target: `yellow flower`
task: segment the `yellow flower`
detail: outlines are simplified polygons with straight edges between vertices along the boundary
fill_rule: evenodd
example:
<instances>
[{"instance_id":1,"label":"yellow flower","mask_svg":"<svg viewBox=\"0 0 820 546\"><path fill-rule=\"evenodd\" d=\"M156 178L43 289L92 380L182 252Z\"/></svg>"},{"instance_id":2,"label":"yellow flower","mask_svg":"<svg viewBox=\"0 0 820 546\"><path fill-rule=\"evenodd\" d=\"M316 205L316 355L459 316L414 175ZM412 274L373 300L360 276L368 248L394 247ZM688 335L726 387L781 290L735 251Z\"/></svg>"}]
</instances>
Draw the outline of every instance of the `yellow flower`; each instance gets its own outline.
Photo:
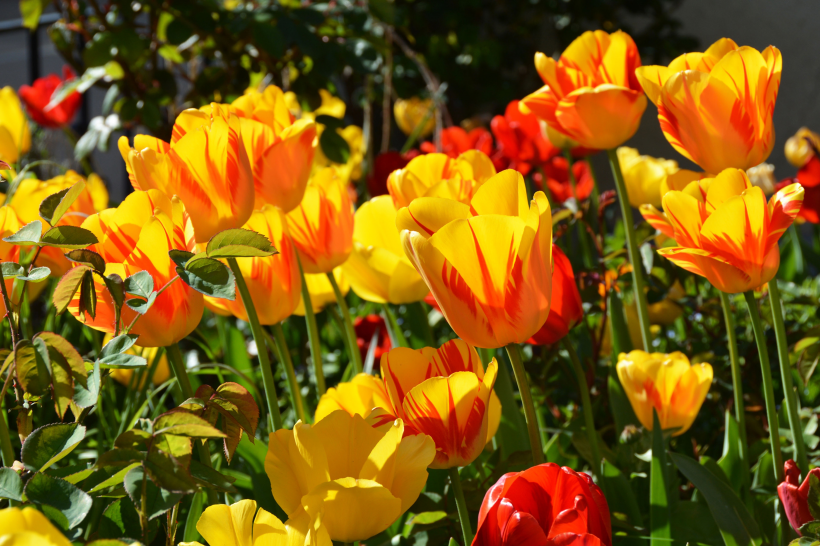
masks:
<instances>
[{"instance_id":1,"label":"yellow flower","mask_svg":"<svg viewBox=\"0 0 820 546\"><path fill-rule=\"evenodd\" d=\"M403 437L404 425L399 418L389 426L374 428L359 415L351 415L345 411L336 411L314 425L298 422L292 430L279 430L271 434L265 469L271 480L274 499L291 520L301 520L305 512L312 523L319 519L333 541L352 542L366 540L385 530L415 502L426 483L428 467L435 455L435 447L432 439L423 434Z\"/></svg>"},{"instance_id":2,"label":"yellow flower","mask_svg":"<svg viewBox=\"0 0 820 546\"><path fill-rule=\"evenodd\" d=\"M329 91L325 89L320 89L319 92L321 103L317 109L311 112L301 112L300 106L301 117L314 120L318 115L326 115L340 119L344 118L346 111L346 105L343 100L335 96ZM294 102L296 98L293 94L290 100L291 107L295 104L298 108L298 102Z\"/></svg>"},{"instance_id":3,"label":"yellow flower","mask_svg":"<svg viewBox=\"0 0 820 546\"><path fill-rule=\"evenodd\" d=\"M353 236L354 248L348 260L343 266L343 270L353 290L361 298L369 302L401 304L420 301L427 295L429 289L404 253L399 233L396 227L396 209L389 195L378 196L363 204L355 213L354 232Z\"/></svg>"},{"instance_id":4,"label":"yellow flower","mask_svg":"<svg viewBox=\"0 0 820 546\"><path fill-rule=\"evenodd\" d=\"M662 430L677 429L672 435L678 436L690 428L709 390L713 376L712 367L707 363L691 365L688 358L680 352L667 354L646 352L635 350L627 354L620 353L616 372L638 418L645 428L652 431L653 421L653 410L657 413Z\"/></svg>"},{"instance_id":5,"label":"yellow flower","mask_svg":"<svg viewBox=\"0 0 820 546\"><path fill-rule=\"evenodd\" d=\"M39 511L32 507L19 508L11 507L0 510L0 543L4 546L71 546L71 542Z\"/></svg>"},{"instance_id":6,"label":"yellow flower","mask_svg":"<svg viewBox=\"0 0 820 546\"><path fill-rule=\"evenodd\" d=\"M431 108L433 103L432 99L421 99L417 97L413 97L409 99L399 99L394 102L394 115L397 125L404 134L409 136L424 119L428 112ZM430 134L435 128L435 116L433 111L418 136L418 140Z\"/></svg>"},{"instance_id":7,"label":"yellow flower","mask_svg":"<svg viewBox=\"0 0 820 546\"><path fill-rule=\"evenodd\" d=\"M304 516L296 520L291 518L283 524L277 517L261 508L257 511L257 503L252 500L243 500L229 506L224 504L212 505L204 510L196 525L197 532L212 546L331 546L331 541L326 530L321 524L319 519L312 525L308 518ZM178 546L203 546L198 542L183 542Z\"/></svg>"},{"instance_id":8,"label":"yellow flower","mask_svg":"<svg viewBox=\"0 0 820 546\"><path fill-rule=\"evenodd\" d=\"M812 131L805 127L801 127L796 134L788 138L785 145L785 154L788 161L797 168L801 168L806 165L811 158L815 155L820 146L820 135Z\"/></svg>"},{"instance_id":9,"label":"yellow flower","mask_svg":"<svg viewBox=\"0 0 820 546\"><path fill-rule=\"evenodd\" d=\"M6 86L0 90L0 127L0 160L13 164L18 162L22 156L31 149L31 136L27 120L18 97L13 88Z\"/></svg>"},{"instance_id":10,"label":"yellow flower","mask_svg":"<svg viewBox=\"0 0 820 546\"><path fill-rule=\"evenodd\" d=\"M314 173L318 170L334 165L345 181L357 180L361 178L362 172L361 166L364 156L364 147L363 132L362 128L354 125L350 125L342 129L336 129L336 131L348 144L350 151L350 155L346 163L342 164L336 163L327 158L323 152L321 146L317 146L314 162ZM317 135L321 136L322 131L326 129L323 125L319 124Z\"/></svg>"},{"instance_id":11,"label":"yellow flower","mask_svg":"<svg viewBox=\"0 0 820 546\"><path fill-rule=\"evenodd\" d=\"M305 281L307 285L314 313L318 313L326 306L337 302L333 289L326 274L322 273L319 274L305 274ZM350 285L341 266L333 269L333 273L339 288L343 296L346 296L350 289ZM304 302L300 297L299 304L293 312L294 315L305 316Z\"/></svg>"},{"instance_id":12,"label":"yellow flower","mask_svg":"<svg viewBox=\"0 0 820 546\"><path fill-rule=\"evenodd\" d=\"M383 381L377 377L369 374L359 373L351 381L339 383L336 387L331 388L321 397L315 413L314 419L317 423L337 410L343 410L352 415L358 415L366 419L375 408L393 408Z\"/></svg>"},{"instance_id":13,"label":"yellow flower","mask_svg":"<svg viewBox=\"0 0 820 546\"><path fill-rule=\"evenodd\" d=\"M479 150L468 150L454 159L442 153L430 153L413 158L406 166L391 173L387 180L387 187L397 209L408 206L417 197L442 197L468 203L479 187L496 173L495 167L489 157Z\"/></svg>"},{"instance_id":14,"label":"yellow flower","mask_svg":"<svg viewBox=\"0 0 820 546\"><path fill-rule=\"evenodd\" d=\"M676 161L653 157L639 154L637 149L622 146L617 149L617 154L629 197L630 204L636 208L644 204L650 204L656 207L660 207L662 197L661 192L663 183L669 174L673 174L678 171L678 165Z\"/></svg>"},{"instance_id":15,"label":"yellow flower","mask_svg":"<svg viewBox=\"0 0 820 546\"><path fill-rule=\"evenodd\" d=\"M671 325L683 314L683 308L677 301L681 299L686 295L680 281L675 280L663 300L648 305L647 308L651 324Z\"/></svg>"}]
</instances>

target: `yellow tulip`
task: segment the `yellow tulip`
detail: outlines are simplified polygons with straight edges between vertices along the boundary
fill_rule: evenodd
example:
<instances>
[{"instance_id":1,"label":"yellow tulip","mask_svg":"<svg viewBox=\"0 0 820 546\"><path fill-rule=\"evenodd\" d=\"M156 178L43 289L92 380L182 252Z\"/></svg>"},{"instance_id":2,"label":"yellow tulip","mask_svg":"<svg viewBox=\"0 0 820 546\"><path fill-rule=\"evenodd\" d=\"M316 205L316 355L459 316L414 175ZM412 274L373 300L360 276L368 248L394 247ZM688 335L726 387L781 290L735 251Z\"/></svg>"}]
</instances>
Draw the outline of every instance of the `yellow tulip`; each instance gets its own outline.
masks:
<instances>
[{"instance_id":1,"label":"yellow tulip","mask_svg":"<svg viewBox=\"0 0 820 546\"><path fill-rule=\"evenodd\" d=\"M24 508L12 507L0 510L0 543L4 546L71 546L72 544L43 514L35 508L29 506Z\"/></svg>"},{"instance_id":2,"label":"yellow tulip","mask_svg":"<svg viewBox=\"0 0 820 546\"><path fill-rule=\"evenodd\" d=\"M468 203L481 185L496 174L495 166L487 155L477 150L468 150L454 159L442 153L431 153L413 158L406 166L391 173L387 180L387 188L397 209L408 206L417 197L442 197Z\"/></svg>"},{"instance_id":3,"label":"yellow tulip","mask_svg":"<svg viewBox=\"0 0 820 546\"><path fill-rule=\"evenodd\" d=\"M211 546L331 546L331 541L319 518L311 525L309 518L304 515L296 519L291 518L283 524L277 517L262 508L257 511L257 501L245 499L230 505L221 504L208 506L202 513L196 525L197 531ZM178 546L203 546L198 542L183 542Z\"/></svg>"},{"instance_id":4,"label":"yellow tulip","mask_svg":"<svg viewBox=\"0 0 820 546\"><path fill-rule=\"evenodd\" d=\"M423 121L433 104L432 99L421 99L417 97L413 97L409 99L399 99L394 102L394 115L397 125L404 134L409 136ZM433 111L430 116L418 135L419 140L420 139L432 133L435 128L435 116Z\"/></svg>"},{"instance_id":5,"label":"yellow tulip","mask_svg":"<svg viewBox=\"0 0 820 546\"><path fill-rule=\"evenodd\" d=\"M388 408L391 412L393 407L383 381L377 377L369 374L359 373L351 381L339 383L336 387L330 388L321 396L313 419L318 422L334 412L339 410L343 410L352 415L358 415L367 419L375 408Z\"/></svg>"},{"instance_id":6,"label":"yellow tulip","mask_svg":"<svg viewBox=\"0 0 820 546\"><path fill-rule=\"evenodd\" d=\"M728 293L744 292L761 286L771 280L779 269L780 257L777 241L794 220L801 208L804 191L799 183L792 184L778 191L767 204L765 195L759 187L753 187L744 171L737 169L727 169L715 177L692 182L682 191L670 191L663 198L664 214L650 207L640 209L646 220L664 234L676 241L679 246L659 249L660 254L688 271L704 277L719 290Z\"/></svg>"},{"instance_id":7,"label":"yellow tulip","mask_svg":"<svg viewBox=\"0 0 820 546\"><path fill-rule=\"evenodd\" d=\"M679 280L675 280L669 289L664 299L648 305L647 310L651 324L658 324L668 326L672 324L683 314L683 307L678 303L686 294ZM639 347L640 343L635 345Z\"/></svg>"},{"instance_id":8,"label":"yellow tulip","mask_svg":"<svg viewBox=\"0 0 820 546\"><path fill-rule=\"evenodd\" d=\"M649 98L658 108L658 117L665 136L675 149L709 173L716 174L728 168L748 169L766 160L774 144L774 129L772 118L781 77L782 59L780 51L770 45L762 53L748 46L738 47L732 39L724 38L714 43L703 53L687 53L673 60L668 66L647 66L636 69L636 76Z\"/></svg>"},{"instance_id":9,"label":"yellow tulip","mask_svg":"<svg viewBox=\"0 0 820 546\"><path fill-rule=\"evenodd\" d=\"M290 316L299 303L301 295L301 281L293 242L290 238L284 213L276 207L266 205L260 210L254 211L244 228L260 233L269 239L274 248L278 249L278 254L268 257L236 258L237 262L245 280L261 324L270 325L280 322ZM235 300L205 297L207 307L218 314L229 314L246 321L249 319L238 291Z\"/></svg>"},{"instance_id":10,"label":"yellow tulip","mask_svg":"<svg viewBox=\"0 0 820 546\"><path fill-rule=\"evenodd\" d=\"M668 175L673 174L679 170L677 162L673 160L667 160L639 154L637 149L622 146L617 149L617 155L628 193L630 204L636 208L644 204L650 204L656 207L661 207L662 185Z\"/></svg>"},{"instance_id":11,"label":"yellow tulip","mask_svg":"<svg viewBox=\"0 0 820 546\"><path fill-rule=\"evenodd\" d=\"M550 126L542 121L542 127L545 127L547 138L552 145L562 150L569 150L578 147L578 143ZM531 111L521 101L518 108L526 113Z\"/></svg>"},{"instance_id":12,"label":"yellow tulip","mask_svg":"<svg viewBox=\"0 0 820 546\"><path fill-rule=\"evenodd\" d=\"M669 174L661 180L660 195L661 202L664 195L669 191L683 191L689 183L702 179L708 176L706 173L693 171L685 169L680 169L675 172Z\"/></svg>"},{"instance_id":13,"label":"yellow tulip","mask_svg":"<svg viewBox=\"0 0 820 546\"><path fill-rule=\"evenodd\" d=\"M399 233L396 227L396 210L390 196L384 195L375 197L360 207L355 214L353 241L353 252L343 266L343 271L353 290L360 298L371 302L400 304L420 301L426 296L429 290L419 274L405 255Z\"/></svg>"},{"instance_id":14,"label":"yellow tulip","mask_svg":"<svg viewBox=\"0 0 820 546\"><path fill-rule=\"evenodd\" d=\"M344 118L346 111L346 105L344 101L339 98L334 96L331 92L325 89L320 89L319 92L321 102L320 106L311 112L301 112L301 117L313 120L320 115L326 115L340 119ZM292 98L295 99L295 94Z\"/></svg>"},{"instance_id":15,"label":"yellow tulip","mask_svg":"<svg viewBox=\"0 0 820 546\"><path fill-rule=\"evenodd\" d=\"M329 167L318 172L311 180L305 191L301 204L287 215L288 227L300 259L304 272L309 274L328 273L346 261L352 250L354 218L346 183L336 172L335 168Z\"/></svg>"},{"instance_id":16,"label":"yellow tulip","mask_svg":"<svg viewBox=\"0 0 820 546\"><path fill-rule=\"evenodd\" d=\"M374 428L359 415L351 415L345 411L336 411L313 425L298 422L292 430L279 430L271 434L264 470L270 477L274 499L290 518L297 521L306 513L311 523L321 516L321 523L333 541L350 542L366 540L385 530L415 502L425 485L428 467L435 457L435 447L432 439L422 434L403 437L405 425L399 418L389 426Z\"/></svg>"},{"instance_id":17,"label":"yellow tulip","mask_svg":"<svg viewBox=\"0 0 820 546\"><path fill-rule=\"evenodd\" d=\"M788 161L797 168L801 168L807 164L820 148L820 135L812 131L805 127L801 127L796 134L788 138L785 145L785 154Z\"/></svg>"},{"instance_id":18,"label":"yellow tulip","mask_svg":"<svg viewBox=\"0 0 820 546\"><path fill-rule=\"evenodd\" d=\"M13 88L6 86L0 90L0 111L2 115L0 119L0 160L12 164L19 162L20 158L31 149L31 136L26 117L22 109L20 101Z\"/></svg>"},{"instance_id":19,"label":"yellow tulip","mask_svg":"<svg viewBox=\"0 0 820 546\"><path fill-rule=\"evenodd\" d=\"M637 350L627 353L620 353L617 368L618 376L636 415L645 428L653 430L653 409L658 415L659 422L663 430L676 429L673 435L677 436L684 433L691 427L708 392L713 378L713 368L707 363L691 365L688 358L680 352L667 354L659 353L648 353Z\"/></svg>"},{"instance_id":20,"label":"yellow tulip","mask_svg":"<svg viewBox=\"0 0 820 546\"><path fill-rule=\"evenodd\" d=\"M479 188L469 204L435 197L418 198L398 212L396 223L402 234L402 240L407 256L424 279L449 323L457 335L473 346L495 348L526 341L541 328L549 314L552 280L552 219L549 203L543 192L536 192L531 203L527 203L527 190L522 176L514 170L506 170L492 177Z\"/></svg>"},{"instance_id":21,"label":"yellow tulip","mask_svg":"<svg viewBox=\"0 0 820 546\"><path fill-rule=\"evenodd\" d=\"M142 389L145 383L146 378L144 375L139 385L130 385L135 372L133 368L110 369L110 376L119 383L127 387L131 386L136 389ZM163 351L150 382L156 387L168 380L171 376L167 355ZM147 363L147 368L150 369L160 349L157 347L143 347L134 345L125 352L125 353L140 356L146 359ZM113 338L113 334L107 334L103 341L103 346Z\"/></svg>"},{"instance_id":22,"label":"yellow tulip","mask_svg":"<svg viewBox=\"0 0 820 546\"><path fill-rule=\"evenodd\" d=\"M328 305L337 303L335 293L326 274L323 273L319 274L305 274L305 281L307 285L314 313L318 313ZM334 277L343 296L346 296L350 289L350 284L343 272L342 267L336 267L333 271ZM305 316L304 302L300 297L299 304L293 312L294 315Z\"/></svg>"}]
</instances>

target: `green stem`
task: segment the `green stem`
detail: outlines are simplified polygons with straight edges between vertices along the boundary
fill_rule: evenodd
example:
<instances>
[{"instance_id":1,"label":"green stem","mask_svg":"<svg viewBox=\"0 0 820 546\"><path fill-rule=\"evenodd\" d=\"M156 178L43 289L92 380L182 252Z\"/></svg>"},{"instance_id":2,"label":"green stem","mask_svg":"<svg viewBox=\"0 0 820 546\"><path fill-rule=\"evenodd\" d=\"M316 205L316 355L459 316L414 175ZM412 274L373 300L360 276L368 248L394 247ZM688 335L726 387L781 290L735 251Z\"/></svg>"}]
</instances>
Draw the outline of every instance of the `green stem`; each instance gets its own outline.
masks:
<instances>
[{"instance_id":1,"label":"green stem","mask_svg":"<svg viewBox=\"0 0 820 546\"><path fill-rule=\"evenodd\" d=\"M385 303L383 307L387 320L390 331L389 332L395 347L410 347L401 327L398 324L396 317L389 304Z\"/></svg>"},{"instance_id":2,"label":"green stem","mask_svg":"<svg viewBox=\"0 0 820 546\"><path fill-rule=\"evenodd\" d=\"M584 416L586 430L592 453L593 473L599 475L601 468L601 456L594 421L594 416L592 410L592 405L589 393L589 385L587 384L586 377L582 364L574 348L566 335L562 340L564 347L568 353L572 362L581 397L582 409Z\"/></svg>"},{"instance_id":3,"label":"green stem","mask_svg":"<svg viewBox=\"0 0 820 546\"><path fill-rule=\"evenodd\" d=\"M465 546L471 545L474 536L471 527L469 516L458 470L458 467L451 467L449 471L450 480L457 507L461 529Z\"/></svg>"},{"instance_id":4,"label":"green stem","mask_svg":"<svg viewBox=\"0 0 820 546\"><path fill-rule=\"evenodd\" d=\"M615 181L623 218L629 260L632 265L633 287L639 319L644 348L646 352L650 351L651 341L650 324L648 314L646 296L644 289L643 267L637 244L631 205L628 198L628 194L615 149L608 149L607 153Z\"/></svg>"},{"instance_id":5,"label":"green stem","mask_svg":"<svg viewBox=\"0 0 820 546\"><path fill-rule=\"evenodd\" d=\"M295 373L290 353L286 341L281 323L277 323L272 326L274 344L280 360L285 369L290 388L293 406L298 418L304 423L309 423L306 415L299 385Z\"/></svg>"},{"instance_id":6,"label":"green stem","mask_svg":"<svg viewBox=\"0 0 820 546\"><path fill-rule=\"evenodd\" d=\"M792 434L796 458L798 465L801 469L808 469L809 465L799 413L798 402L792 378L788 347L783 316L783 306L776 278L768 283L770 303L772 313L779 359L781 377L784 393L785 403L790 427Z\"/></svg>"},{"instance_id":7,"label":"green stem","mask_svg":"<svg viewBox=\"0 0 820 546\"><path fill-rule=\"evenodd\" d=\"M353 364L355 374L362 373L363 367L361 357L356 340L356 336L349 310L344 297L341 292L332 272L327 274L328 278L336 296L337 302L342 314L345 333L347 340L348 349L350 360Z\"/></svg>"},{"instance_id":8,"label":"green stem","mask_svg":"<svg viewBox=\"0 0 820 546\"><path fill-rule=\"evenodd\" d=\"M545 461L541 439L539 432L536 414L530 388L527 379L522 359L520 346L514 343L510 343L506 347L507 354L511 362L523 405L533 459L533 464L540 464Z\"/></svg>"},{"instance_id":9,"label":"green stem","mask_svg":"<svg viewBox=\"0 0 820 546\"><path fill-rule=\"evenodd\" d=\"M283 427L278 404L278 399L269 356L266 348L265 339L251 296L241 271L235 258L227 258L228 263L235 277L236 285L244 304L255 343L257 347L258 356L263 379L263 383L268 409L271 431L275 431Z\"/></svg>"},{"instance_id":10,"label":"green stem","mask_svg":"<svg viewBox=\"0 0 820 546\"><path fill-rule=\"evenodd\" d=\"M323 366L320 339L315 315L301 262L297 257L297 262L299 266L301 281L301 289L302 299L305 310L305 319L307 328L310 352L313 365L317 391L317 395L321 397L326 391L326 385L323 370Z\"/></svg>"},{"instance_id":11,"label":"green stem","mask_svg":"<svg viewBox=\"0 0 820 546\"><path fill-rule=\"evenodd\" d=\"M779 436L779 422L774 397L771 369L766 344L764 331L753 291L748 291L743 294L747 303L759 354L764 390L764 398L765 402L776 483L781 483L784 479L784 469Z\"/></svg>"},{"instance_id":12,"label":"green stem","mask_svg":"<svg viewBox=\"0 0 820 546\"><path fill-rule=\"evenodd\" d=\"M4 467L10 467L13 465L15 458L15 452L12 446L8 427L6 419L8 414L4 412L4 414L0 416L0 449L2 449L2 462ZM2 394L2 399L5 400L5 390ZM12 373L10 369L8 373Z\"/></svg>"}]
</instances>

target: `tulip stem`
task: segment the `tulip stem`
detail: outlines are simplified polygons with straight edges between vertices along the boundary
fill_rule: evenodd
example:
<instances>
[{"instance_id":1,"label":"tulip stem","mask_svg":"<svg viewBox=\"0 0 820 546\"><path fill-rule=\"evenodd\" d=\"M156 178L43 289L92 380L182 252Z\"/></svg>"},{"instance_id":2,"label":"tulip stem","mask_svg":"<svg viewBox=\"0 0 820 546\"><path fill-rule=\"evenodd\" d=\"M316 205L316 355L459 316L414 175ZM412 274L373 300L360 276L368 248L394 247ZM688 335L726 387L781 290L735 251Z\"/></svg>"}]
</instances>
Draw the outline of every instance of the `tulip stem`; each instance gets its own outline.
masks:
<instances>
[{"instance_id":1,"label":"tulip stem","mask_svg":"<svg viewBox=\"0 0 820 546\"><path fill-rule=\"evenodd\" d=\"M784 469L779 436L779 422L775 402L771 370L763 326L760 317L753 291L748 291L743 294L747 303L758 350L764 387L764 398L765 402L776 483L781 483L784 479Z\"/></svg>"},{"instance_id":2,"label":"tulip stem","mask_svg":"<svg viewBox=\"0 0 820 546\"><path fill-rule=\"evenodd\" d=\"M809 465L799 413L798 402L793 384L788 346L783 316L783 307L776 278L768 282L770 304L772 311L777 346L779 357L780 370L789 424L792 433L795 452L798 465L801 469L808 469Z\"/></svg>"},{"instance_id":3,"label":"tulip stem","mask_svg":"<svg viewBox=\"0 0 820 546\"><path fill-rule=\"evenodd\" d=\"M323 368L323 364L320 339L314 311L301 262L297 255L297 262L299 266L301 281L301 291L302 299L305 311L305 318L307 329L310 353L313 364L317 391L317 394L320 398L326 391L326 386Z\"/></svg>"},{"instance_id":4,"label":"tulip stem","mask_svg":"<svg viewBox=\"0 0 820 546\"><path fill-rule=\"evenodd\" d=\"M458 467L451 467L449 471L450 480L457 507L458 514L465 546L471 545L474 537L472 530L463 490L458 470Z\"/></svg>"},{"instance_id":5,"label":"tulip stem","mask_svg":"<svg viewBox=\"0 0 820 546\"><path fill-rule=\"evenodd\" d=\"M268 409L271 432L282 428L282 421L278 403L278 399L269 356L266 348L265 339L250 293L241 271L235 258L227 258L228 264L235 277L236 285L246 310L253 337L256 344Z\"/></svg>"},{"instance_id":6,"label":"tulip stem","mask_svg":"<svg viewBox=\"0 0 820 546\"><path fill-rule=\"evenodd\" d=\"M645 351L649 352L651 345L651 336L646 297L644 289L643 267L637 244L631 205L628 198L628 194L615 149L608 149L607 153L615 182L622 213L629 260L632 265L633 287L643 343Z\"/></svg>"},{"instance_id":7,"label":"tulip stem","mask_svg":"<svg viewBox=\"0 0 820 546\"><path fill-rule=\"evenodd\" d=\"M341 311L343 319L343 324L347 341L348 349L350 360L354 367L354 374L362 373L363 368L361 357L356 340L356 337L350 314L349 309L332 272L327 275L336 297L338 305Z\"/></svg>"},{"instance_id":8,"label":"tulip stem","mask_svg":"<svg viewBox=\"0 0 820 546\"><path fill-rule=\"evenodd\" d=\"M389 326L389 332L391 336L391 340L395 347L409 347L408 342L402 330L397 321L396 317L389 304L385 303L383 307Z\"/></svg>"},{"instance_id":9,"label":"tulip stem","mask_svg":"<svg viewBox=\"0 0 820 546\"><path fill-rule=\"evenodd\" d=\"M569 355L572 362L581 398L582 406L582 410L584 414L585 426L592 454L592 459L593 474L599 475L601 468L601 456L598 441L597 434L594 423L594 418L589 391L590 387L586 380L586 375L578 355L567 336L564 336L562 342Z\"/></svg>"},{"instance_id":10,"label":"tulip stem","mask_svg":"<svg viewBox=\"0 0 820 546\"><path fill-rule=\"evenodd\" d=\"M288 382L290 388L293 407L298 418L304 423L309 423L306 415L299 385L295 375L295 371L284 333L281 323L277 323L270 327L273 329L273 336L271 340L278 354L279 359L285 369Z\"/></svg>"},{"instance_id":11,"label":"tulip stem","mask_svg":"<svg viewBox=\"0 0 820 546\"><path fill-rule=\"evenodd\" d=\"M520 346L514 343L510 343L505 347L509 358L511 362L514 374L519 390L524 410L533 459L533 464L540 464L545 461L535 409L530 388L527 379L522 359L521 350Z\"/></svg>"}]
</instances>

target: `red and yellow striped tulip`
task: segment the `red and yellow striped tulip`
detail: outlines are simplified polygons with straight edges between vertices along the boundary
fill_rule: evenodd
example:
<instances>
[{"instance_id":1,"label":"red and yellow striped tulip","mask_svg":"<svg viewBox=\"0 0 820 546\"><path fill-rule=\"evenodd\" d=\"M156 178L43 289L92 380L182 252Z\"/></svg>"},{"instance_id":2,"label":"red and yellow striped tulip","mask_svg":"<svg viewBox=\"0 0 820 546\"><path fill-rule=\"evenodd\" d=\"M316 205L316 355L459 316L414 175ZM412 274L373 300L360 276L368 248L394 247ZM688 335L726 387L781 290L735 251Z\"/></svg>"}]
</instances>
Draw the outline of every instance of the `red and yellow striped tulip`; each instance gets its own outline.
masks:
<instances>
[{"instance_id":1,"label":"red and yellow striped tulip","mask_svg":"<svg viewBox=\"0 0 820 546\"><path fill-rule=\"evenodd\" d=\"M729 168L748 169L766 160L772 150L775 138L772 118L781 78L782 60L780 51L771 46L760 52L748 46L739 47L731 39L723 38L711 45L705 52L684 54L672 61L669 66L647 66L636 69L637 77L649 98L657 107L661 128L670 144L685 157L692 160L707 172L715 174Z\"/></svg>"},{"instance_id":2,"label":"red and yellow striped tulip","mask_svg":"<svg viewBox=\"0 0 820 546\"><path fill-rule=\"evenodd\" d=\"M545 85L520 101L525 109L534 113L556 131L570 138L584 148L609 149L617 147L633 136L637 130L647 103L635 76L635 69L642 65L636 45L629 35L621 31L610 34L600 31L586 31L573 41L557 61L540 52L535 54L535 66Z\"/></svg>"},{"instance_id":3,"label":"red and yellow striped tulip","mask_svg":"<svg viewBox=\"0 0 820 546\"><path fill-rule=\"evenodd\" d=\"M300 205L287 215L287 223L305 274L328 273L345 262L352 251L354 219L352 206L347 190L347 183L339 176L334 168L328 167L320 171L312 177Z\"/></svg>"},{"instance_id":4,"label":"red and yellow striped tulip","mask_svg":"<svg viewBox=\"0 0 820 546\"><path fill-rule=\"evenodd\" d=\"M319 274L305 274L305 282L307 285L314 313L318 313L328 305L337 303L335 293L326 274L323 273ZM334 268L333 273L338 286L343 296L347 295L350 289L350 285L341 267ZM303 299L300 298L299 303L293 313L294 315L305 316L305 308Z\"/></svg>"},{"instance_id":5,"label":"red and yellow striped tulip","mask_svg":"<svg viewBox=\"0 0 820 546\"><path fill-rule=\"evenodd\" d=\"M527 203L527 190L522 176L517 171L507 170L492 177L479 188L469 204L435 197L418 198L398 213L396 223L402 234L402 240L406 254L423 278L457 335L473 346L493 348L526 341L543 325L549 315L552 269L552 218L548 200L542 192L536 192L531 203Z\"/></svg>"},{"instance_id":6,"label":"red and yellow striped tulip","mask_svg":"<svg viewBox=\"0 0 820 546\"><path fill-rule=\"evenodd\" d=\"M20 158L30 150L32 141L27 119L23 111L19 98L12 87L7 86L0 89L0 110L3 114L0 118L0 160L12 164L19 162Z\"/></svg>"},{"instance_id":7,"label":"red and yellow striped tulip","mask_svg":"<svg viewBox=\"0 0 820 546\"><path fill-rule=\"evenodd\" d=\"M153 278L155 290L159 290L176 276L175 265L168 253L172 248L195 252L194 230L188 213L179 198L169 198L157 189L131 193L116 209L110 208L88 217L81 226L94 233L99 242L88 248L101 255L106 262L105 275L116 273L123 279L140 271L147 271ZM156 347L167 346L177 342L193 331L199 323L203 310L203 296L178 279L159 295L151 308L138 320L131 333L139 335L138 341L141 347ZM77 319L96 330L111 333L115 332L115 308L111 297L102 281L95 275L94 280L97 297L96 316L92 317L79 311L79 291L67 308ZM122 310L122 322L127 325L134 319L136 313L126 306Z\"/></svg>"},{"instance_id":8,"label":"red and yellow striped tulip","mask_svg":"<svg viewBox=\"0 0 820 546\"><path fill-rule=\"evenodd\" d=\"M757 288L771 280L778 270L780 259L778 240L800 212L804 191L799 183L792 184L778 191L767 204L765 195L760 188L752 186L745 172L738 169L726 169L716 177L692 182L682 191L670 191L663 198L664 214L651 207L642 207L641 212L651 225L676 241L679 246L659 249L659 253L690 272L703 276L718 289L727 293L738 293Z\"/></svg>"},{"instance_id":9,"label":"red and yellow striped tulip","mask_svg":"<svg viewBox=\"0 0 820 546\"><path fill-rule=\"evenodd\" d=\"M414 199L421 197L442 197L468 203L479 187L497 173L491 159L483 152L476 150L468 150L454 159L445 154L433 153L416 157L409 162L406 167L397 170L390 174L387 180L387 188L397 209L408 206Z\"/></svg>"}]
</instances>

